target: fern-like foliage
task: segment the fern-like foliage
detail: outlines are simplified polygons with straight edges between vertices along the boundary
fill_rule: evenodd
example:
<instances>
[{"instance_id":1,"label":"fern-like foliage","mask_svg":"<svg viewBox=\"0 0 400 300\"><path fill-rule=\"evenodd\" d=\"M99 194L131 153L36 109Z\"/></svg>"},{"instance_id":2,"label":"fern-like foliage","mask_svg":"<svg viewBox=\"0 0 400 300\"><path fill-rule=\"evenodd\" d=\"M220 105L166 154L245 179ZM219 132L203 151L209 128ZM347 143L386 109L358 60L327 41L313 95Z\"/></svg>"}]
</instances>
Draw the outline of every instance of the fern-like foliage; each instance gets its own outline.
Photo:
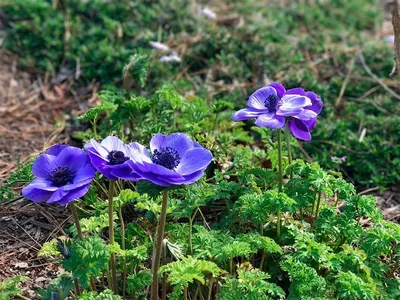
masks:
<instances>
[{"instance_id":1,"label":"fern-like foliage","mask_svg":"<svg viewBox=\"0 0 400 300\"><path fill-rule=\"evenodd\" d=\"M19 284L24 281L28 279L28 277L24 276L15 276L10 279L0 282L0 300L9 300L14 299L15 296L20 295L22 291L19 287Z\"/></svg>"},{"instance_id":2,"label":"fern-like foliage","mask_svg":"<svg viewBox=\"0 0 400 300\"><path fill-rule=\"evenodd\" d=\"M109 248L99 236L89 236L72 244L70 251L70 258L63 261L64 268L72 273L73 278L78 278L84 287L88 287L90 276L100 276L104 270L108 267L109 257L110 257Z\"/></svg>"},{"instance_id":3,"label":"fern-like foliage","mask_svg":"<svg viewBox=\"0 0 400 300\"><path fill-rule=\"evenodd\" d=\"M285 299L285 293L280 287L275 284L266 280L270 279L270 275L257 269L252 269L247 271L240 269L238 271L238 279L227 279L222 288L218 298L220 300L242 299L251 300L256 300L260 299L264 300L281 299Z\"/></svg>"}]
</instances>

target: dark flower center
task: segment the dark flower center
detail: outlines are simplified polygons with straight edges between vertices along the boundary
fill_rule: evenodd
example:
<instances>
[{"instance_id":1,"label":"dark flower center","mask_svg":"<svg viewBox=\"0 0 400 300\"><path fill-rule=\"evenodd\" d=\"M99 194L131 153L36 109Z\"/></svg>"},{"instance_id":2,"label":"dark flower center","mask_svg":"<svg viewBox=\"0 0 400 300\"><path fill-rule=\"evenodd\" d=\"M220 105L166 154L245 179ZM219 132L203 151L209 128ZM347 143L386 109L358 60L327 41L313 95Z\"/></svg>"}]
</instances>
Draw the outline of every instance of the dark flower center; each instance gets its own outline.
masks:
<instances>
[{"instance_id":1,"label":"dark flower center","mask_svg":"<svg viewBox=\"0 0 400 300\"><path fill-rule=\"evenodd\" d=\"M269 113L275 113L281 105L281 99L276 95L272 94L267 97L264 102L264 106L265 106Z\"/></svg>"},{"instance_id":2,"label":"dark flower center","mask_svg":"<svg viewBox=\"0 0 400 300\"><path fill-rule=\"evenodd\" d=\"M55 186L60 187L58 186L63 186L69 183L73 180L73 172L67 167L57 167L57 168L53 170L50 174L50 179Z\"/></svg>"},{"instance_id":3,"label":"dark flower center","mask_svg":"<svg viewBox=\"0 0 400 300\"><path fill-rule=\"evenodd\" d=\"M116 151L114 150L110 152L109 153L107 157L111 165L118 165L123 163L128 160L129 160L129 157L125 157L125 154L121 151Z\"/></svg>"},{"instance_id":4,"label":"dark flower center","mask_svg":"<svg viewBox=\"0 0 400 300\"><path fill-rule=\"evenodd\" d=\"M181 158L176 150L175 150L170 147L166 147L166 148L161 149L161 151L155 150L153 154L152 161L156 164L163 166L168 169L172 170L178 166L180 162Z\"/></svg>"}]
</instances>

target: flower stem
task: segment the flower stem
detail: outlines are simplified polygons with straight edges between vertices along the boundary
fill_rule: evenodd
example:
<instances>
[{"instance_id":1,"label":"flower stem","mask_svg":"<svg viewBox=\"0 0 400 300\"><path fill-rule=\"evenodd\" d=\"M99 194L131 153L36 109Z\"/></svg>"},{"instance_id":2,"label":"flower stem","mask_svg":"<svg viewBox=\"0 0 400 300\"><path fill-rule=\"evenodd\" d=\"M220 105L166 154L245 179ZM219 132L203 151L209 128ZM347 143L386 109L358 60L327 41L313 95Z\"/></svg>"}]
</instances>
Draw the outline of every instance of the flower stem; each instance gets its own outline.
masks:
<instances>
[{"instance_id":1,"label":"flower stem","mask_svg":"<svg viewBox=\"0 0 400 300\"><path fill-rule=\"evenodd\" d=\"M316 206L315 219L318 217L319 210L321 197L321 192L319 192L318 195L317 204Z\"/></svg>"},{"instance_id":2,"label":"flower stem","mask_svg":"<svg viewBox=\"0 0 400 300\"><path fill-rule=\"evenodd\" d=\"M124 251L126 249L125 240L125 227L122 212L122 205L120 205L119 208L119 218L121 225L121 249ZM126 295L127 277L126 262L126 258L124 255L123 260L123 297L124 299Z\"/></svg>"},{"instance_id":3,"label":"flower stem","mask_svg":"<svg viewBox=\"0 0 400 300\"><path fill-rule=\"evenodd\" d=\"M278 192L282 192L283 186L283 176L282 157L282 142L281 131L279 128L278 133ZM282 208L278 207L277 212L277 237L278 241L280 239L281 229L281 209Z\"/></svg>"},{"instance_id":4,"label":"flower stem","mask_svg":"<svg viewBox=\"0 0 400 300\"><path fill-rule=\"evenodd\" d=\"M109 184L108 199L108 203L109 225L109 237L110 245L113 245L115 241L114 234L113 213L113 197L114 191L115 181L110 181ZM116 272L116 256L114 252L111 255L110 263L111 267L111 272L112 286L114 294L118 294L118 290Z\"/></svg>"},{"instance_id":5,"label":"flower stem","mask_svg":"<svg viewBox=\"0 0 400 300\"><path fill-rule=\"evenodd\" d=\"M153 262L153 279L151 291L151 299L153 300L157 300L158 298L158 273L161 255L162 249L162 243L164 235L165 226L166 220L166 215L168 199L168 190L164 190L163 193L162 205L159 223L157 235L155 258Z\"/></svg>"},{"instance_id":6,"label":"flower stem","mask_svg":"<svg viewBox=\"0 0 400 300\"><path fill-rule=\"evenodd\" d=\"M69 206L72 213L72 214L76 228L78 234L78 238L81 239L82 235L81 227L79 221L79 220L74 202L71 202ZM77 278L72 281L74 281L75 291L78 296L81 295L80 287L79 285L79 281Z\"/></svg>"},{"instance_id":7,"label":"flower stem","mask_svg":"<svg viewBox=\"0 0 400 300\"><path fill-rule=\"evenodd\" d=\"M288 155L288 161L290 167L292 163L291 145L290 144L290 136L288 124L287 122L286 125L285 132L286 140ZM290 180L294 179L293 178L293 170L291 170L290 173Z\"/></svg>"}]
</instances>

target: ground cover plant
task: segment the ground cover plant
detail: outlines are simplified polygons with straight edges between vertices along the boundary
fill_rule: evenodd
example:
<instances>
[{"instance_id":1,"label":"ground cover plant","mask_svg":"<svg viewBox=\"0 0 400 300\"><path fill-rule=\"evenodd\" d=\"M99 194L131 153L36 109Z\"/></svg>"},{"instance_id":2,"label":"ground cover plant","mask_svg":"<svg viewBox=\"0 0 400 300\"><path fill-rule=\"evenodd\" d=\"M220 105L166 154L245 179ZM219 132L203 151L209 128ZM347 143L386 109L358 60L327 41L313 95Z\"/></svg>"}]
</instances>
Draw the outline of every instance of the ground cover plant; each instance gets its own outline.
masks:
<instances>
[{"instance_id":1,"label":"ground cover plant","mask_svg":"<svg viewBox=\"0 0 400 300\"><path fill-rule=\"evenodd\" d=\"M139 4L124 1L111 5L94 1L5 1L4 11L9 17L8 29L15 40L6 39L6 47L16 52L23 45L30 45L30 50L21 54L25 64L55 71L50 64L83 65L81 81L97 78L106 84L99 93L100 103L77 118L86 126L73 137L80 145L55 144L19 170L2 190L3 197L11 198L9 186L18 180L26 183L21 194L28 200L47 205L69 206L74 223L65 227L67 233L42 245L39 256L62 266L64 271L36 296L42 299L66 299L69 295L76 299L398 299L400 295L399 264L400 225L384 220L373 196L358 196L355 186L346 179L353 179L360 186L374 184L388 185L397 181L395 138L390 131L397 128L397 117L386 112L398 108L389 95L371 81L357 80L345 88L347 102L343 97L343 77L350 73L365 76L363 62L377 60L375 72L383 77L392 66L391 49L386 45L373 43L335 55L318 65L317 72L308 66L307 55L325 55L328 42L317 26L331 28L332 47L355 45L362 39L362 30L372 30L377 17L373 1L319 1L309 6L305 3L291 3L285 11L276 3L241 27L219 26L211 12L192 10L179 1ZM22 297L18 284L25 278L17 277L0 283L0 298ZM189 49L179 49L179 42L187 34L199 34L202 42L192 41ZM380 133L367 135L362 143L353 131L366 126ZM369 102L347 100L368 93L372 89L380 94ZM246 4L228 3L241 13L259 6L255 1ZM167 37L168 46L154 42L156 29ZM317 161L308 162L301 158L300 148L310 152ZM50 42L36 39L47 37L44 28L61 37ZM285 84L262 79L257 84L254 75L281 79ZM294 44L278 41L286 36L299 38ZM163 56L157 52L171 48L181 51ZM346 73L340 67L349 60L353 61ZM65 24L73 34L65 42ZM246 85L235 89L237 77ZM348 11L355 12L355 19L345 18ZM134 10L136 21L127 22ZM52 20L43 17L49 12L55 16ZM298 29L295 22L303 24L306 29ZM336 64L338 70L323 70ZM220 90L214 83L225 81ZM248 47L239 47L245 38ZM265 28L278 28L266 34ZM383 146L376 143L389 138ZM258 22L263 16L268 22Z\"/></svg>"}]
</instances>

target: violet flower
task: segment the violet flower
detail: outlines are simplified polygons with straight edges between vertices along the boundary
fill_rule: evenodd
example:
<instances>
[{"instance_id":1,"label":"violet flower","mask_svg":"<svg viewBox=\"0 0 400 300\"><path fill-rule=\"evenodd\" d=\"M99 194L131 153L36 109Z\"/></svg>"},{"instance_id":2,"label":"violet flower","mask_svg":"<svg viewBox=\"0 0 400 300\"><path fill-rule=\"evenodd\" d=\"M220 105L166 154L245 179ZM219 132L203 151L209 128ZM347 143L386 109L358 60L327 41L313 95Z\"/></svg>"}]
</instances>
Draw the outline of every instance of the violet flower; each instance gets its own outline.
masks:
<instances>
[{"instance_id":1,"label":"violet flower","mask_svg":"<svg viewBox=\"0 0 400 300\"><path fill-rule=\"evenodd\" d=\"M93 166L101 173L110 180L115 180L118 178L135 181L140 179L131 169L128 164L128 162L131 158L128 150L129 146L124 144L121 140L114 136L109 136L100 143L92 139L84 146L87 151Z\"/></svg>"},{"instance_id":2,"label":"violet flower","mask_svg":"<svg viewBox=\"0 0 400 300\"><path fill-rule=\"evenodd\" d=\"M317 116L321 111L323 107L323 103L320 96L315 93L311 91L306 92L301 88L296 88L296 93L302 96L305 96L311 100L311 105L303 108L310 112L310 111L315 113L315 117L309 119L299 118L296 116L291 120L289 121L288 126L292 133L296 138L301 139L307 141L311 140L311 135L310 133L315 126L317 120Z\"/></svg>"},{"instance_id":3,"label":"violet flower","mask_svg":"<svg viewBox=\"0 0 400 300\"><path fill-rule=\"evenodd\" d=\"M129 149L132 160L128 162L134 172L146 180L150 181L158 186L168 187L172 185L181 185L194 183L202 177L207 167L213 159L211 152L190 139L185 133L175 133L168 136L161 134L157 134L153 136L150 142L151 156L145 147L137 143L131 143Z\"/></svg>"},{"instance_id":4,"label":"violet flower","mask_svg":"<svg viewBox=\"0 0 400 300\"><path fill-rule=\"evenodd\" d=\"M284 128L287 116L293 119L289 121L289 127L295 137L305 140L312 139L309 133L315 125L317 115L322 109L322 102L319 96L312 92L306 92L301 88L295 88L286 91L283 85L277 83L273 83L268 86L259 89L250 96L247 102L247 108L239 110L231 116L232 120L239 121L256 118L255 126L278 129Z\"/></svg>"},{"instance_id":5,"label":"violet flower","mask_svg":"<svg viewBox=\"0 0 400 300\"><path fill-rule=\"evenodd\" d=\"M49 204L53 203L63 205L67 204L83 196L88 192L90 183L95 175L95 171L86 152L78 148L62 144L57 144L50 148L38 157L32 166L32 171L36 178L27 186L23 188L22 193L24 197L35 202L45 202Z\"/></svg>"}]
</instances>

